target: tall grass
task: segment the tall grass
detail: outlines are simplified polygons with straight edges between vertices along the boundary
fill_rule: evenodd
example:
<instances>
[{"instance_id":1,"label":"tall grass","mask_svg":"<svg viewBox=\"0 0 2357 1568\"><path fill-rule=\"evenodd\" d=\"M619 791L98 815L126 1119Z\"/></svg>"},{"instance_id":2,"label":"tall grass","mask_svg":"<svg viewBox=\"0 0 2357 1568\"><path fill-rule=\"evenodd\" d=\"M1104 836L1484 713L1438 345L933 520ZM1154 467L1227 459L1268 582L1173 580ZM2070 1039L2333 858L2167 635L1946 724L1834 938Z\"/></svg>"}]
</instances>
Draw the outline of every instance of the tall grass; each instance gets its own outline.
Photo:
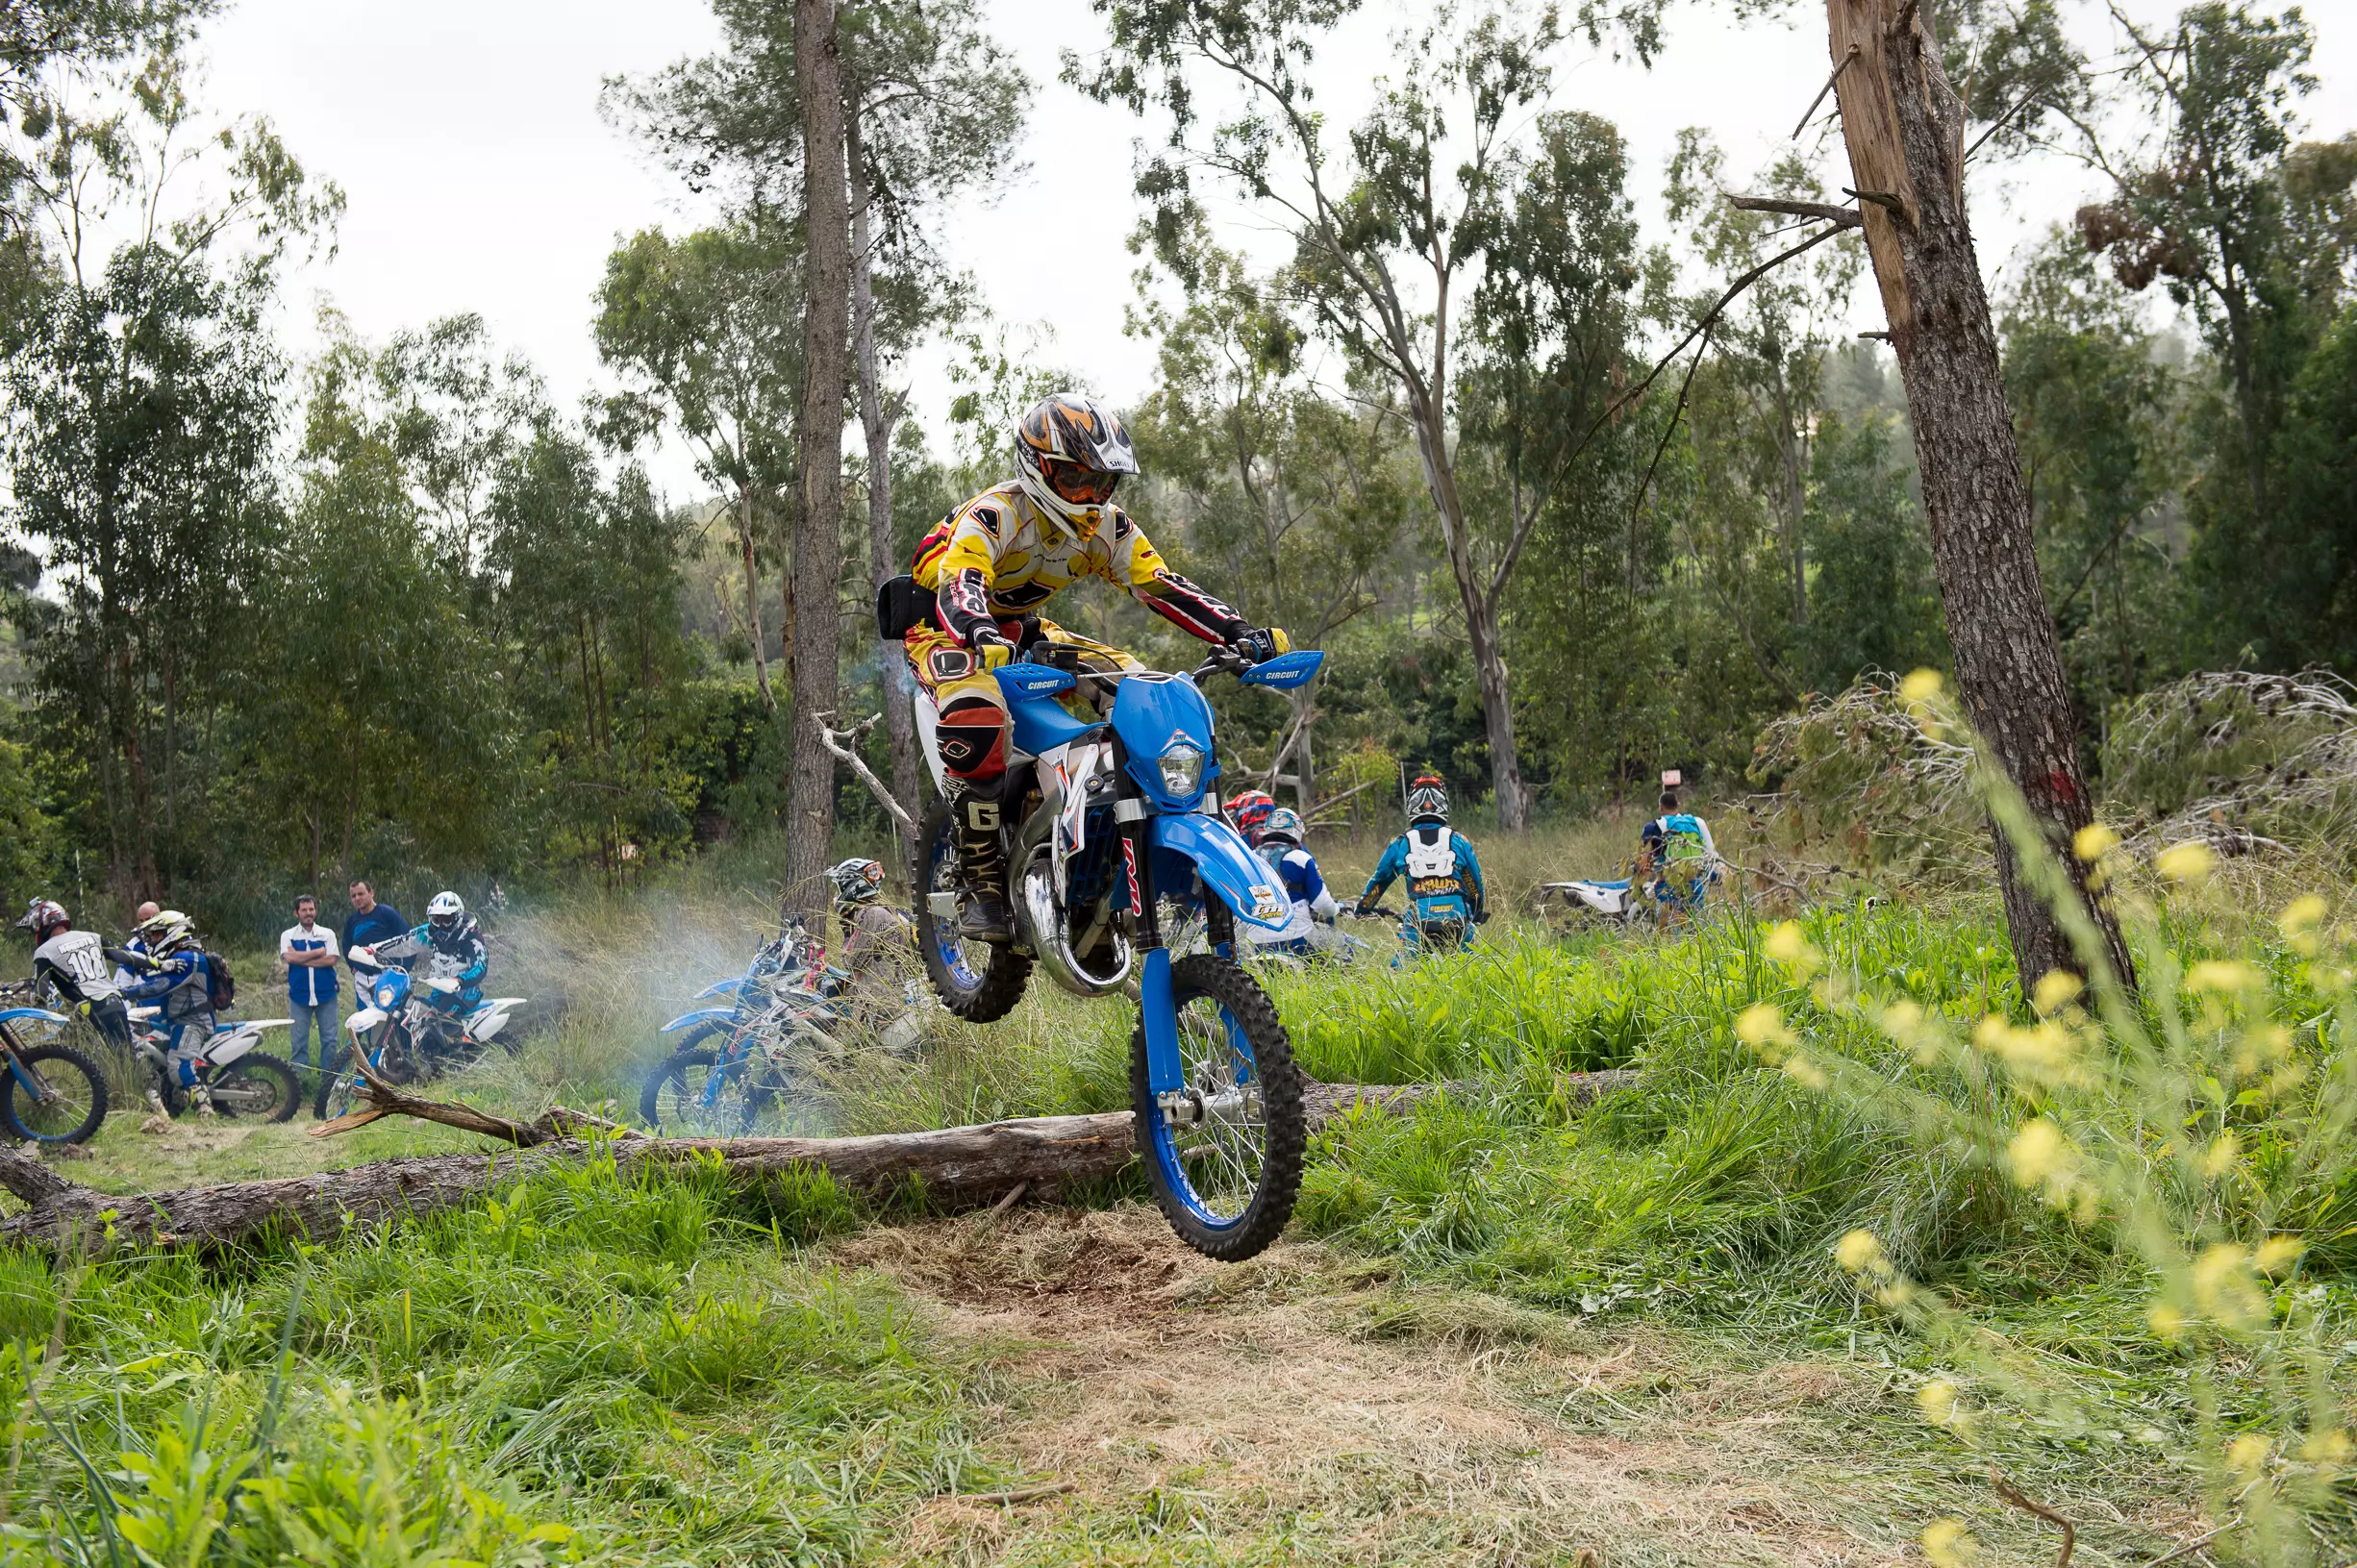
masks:
<instances>
[{"instance_id":1,"label":"tall grass","mask_svg":"<svg viewBox=\"0 0 2357 1568\"><path fill-rule=\"evenodd\" d=\"M87 1564L234 1562L848 1561L887 1535L915 1499L961 1488L976 1466L962 1368L934 1355L891 1293L807 1259L800 1245L850 1224L852 1212L823 1176L787 1182L747 1200L720 1181L626 1178L603 1159L515 1184L488 1202L332 1246L288 1248L226 1274L187 1256L127 1257L70 1266L24 1254L0 1255L0 1398L13 1417L1 1547L10 1561Z\"/></svg>"}]
</instances>

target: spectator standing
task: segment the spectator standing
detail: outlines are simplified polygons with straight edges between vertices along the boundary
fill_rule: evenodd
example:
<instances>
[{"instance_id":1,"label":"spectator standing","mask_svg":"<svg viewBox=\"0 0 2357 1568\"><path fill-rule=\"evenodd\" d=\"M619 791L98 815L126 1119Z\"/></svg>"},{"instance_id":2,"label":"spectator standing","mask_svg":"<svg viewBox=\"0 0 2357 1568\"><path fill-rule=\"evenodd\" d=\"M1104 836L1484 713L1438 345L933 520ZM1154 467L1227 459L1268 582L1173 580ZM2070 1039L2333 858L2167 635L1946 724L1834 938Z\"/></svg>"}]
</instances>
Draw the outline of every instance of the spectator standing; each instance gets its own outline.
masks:
<instances>
[{"instance_id":1,"label":"spectator standing","mask_svg":"<svg viewBox=\"0 0 2357 1568\"><path fill-rule=\"evenodd\" d=\"M306 893L295 904L296 924L281 934L280 957L287 963L291 1029L289 1058L299 1070L309 1064L309 1042L316 1036L318 1064L324 1068L334 1057L333 1044L338 1038L338 986L335 968L340 953L337 933L316 923L316 899Z\"/></svg>"},{"instance_id":2,"label":"spectator standing","mask_svg":"<svg viewBox=\"0 0 2357 1568\"><path fill-rule=\"evenodd\" d=\"M341 951L348 963L355 947L381 942L409 933L409 925L394 908L377 900L371 884L362 879L349 886L352 912L343 923L341 931Z\"/></svg>"},{"instance_id":3,"label":"spectator standing","mask_svg":"<svg viewBox=\"0 0 2357 1568\"><path fill-rule=\"evenodd\" d=\"M144 956L147 951L146 944L138 932L160 913L162 908L152 900L141 903L136 910L133 925L133 933L124 942L124 949L130 953ZM113 977L118 992L145 974L135 975L130 965L118 963Z\"/></svg>"}]
</instances>

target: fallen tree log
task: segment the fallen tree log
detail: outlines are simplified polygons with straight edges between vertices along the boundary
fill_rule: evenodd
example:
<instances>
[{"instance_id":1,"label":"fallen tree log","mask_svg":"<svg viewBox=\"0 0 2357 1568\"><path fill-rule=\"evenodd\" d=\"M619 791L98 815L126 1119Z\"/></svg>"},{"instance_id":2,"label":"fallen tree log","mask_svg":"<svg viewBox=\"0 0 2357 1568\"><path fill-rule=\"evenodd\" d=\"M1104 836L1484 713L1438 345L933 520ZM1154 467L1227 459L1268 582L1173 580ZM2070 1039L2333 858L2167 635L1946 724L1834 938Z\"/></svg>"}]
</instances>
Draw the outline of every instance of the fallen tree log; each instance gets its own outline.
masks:
<instances>
[{"instance_id":1,"label":"fallen tree log","mask_svg":"<svg viewBox=\"0 0 2357 1568\"><path fill-rule=\"evenodd\" d=\"M310 1131L327 1136L391 1115L413 1116L499 1139L512 1147L496 1152L387 1159L318 1174L130 1195L109 1194L70 1182L25 1154L0 1149L0 1184L29 1207L0 1221L0 1242L58 1248L140 1246L220 1249L279 1232L326 1239L348 1230L431 1213L551 1164L608 1155L625 1171L716 1159L730 1181L751 1185L793 1168L821 1168L850 1191L874 1195L915 1181L942 1208L988 1206L1022 1184L1035 1193L1116 1177L1135 1159L1132 1114L1127 1111L1023 1119L934 1131L829 1138L658 1138L563 1107L524 1123L463 1105L421 1099L378 1082L368 1085L363 1108ZM1361 1106L1393 1114L1459 1084L1375 1086L1311 1083L1305 1086L1305 1109L1314 1128ZM1581 1104L1634 1083L1636 1072L1578 1074L1567 1082L1569 1098Z\"/></svg>"}]
</instances>

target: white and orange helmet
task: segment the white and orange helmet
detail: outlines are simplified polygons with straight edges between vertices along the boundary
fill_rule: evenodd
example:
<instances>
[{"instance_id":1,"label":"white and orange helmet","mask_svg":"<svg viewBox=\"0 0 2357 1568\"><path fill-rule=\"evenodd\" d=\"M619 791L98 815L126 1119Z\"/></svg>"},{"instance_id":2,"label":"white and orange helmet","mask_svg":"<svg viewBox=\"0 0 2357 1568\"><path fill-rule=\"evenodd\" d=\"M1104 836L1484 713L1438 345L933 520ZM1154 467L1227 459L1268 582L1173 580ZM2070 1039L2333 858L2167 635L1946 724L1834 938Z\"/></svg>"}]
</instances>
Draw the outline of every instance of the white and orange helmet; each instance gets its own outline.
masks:
<instances>
[{"instance_id":1,"label":"white and orange helmet","mask_svg":"<svg viewBox=\"0 0 2357 1568\"><path fill-rule=\"evenodd\" d=\"M1016 426L1015 447L1022 488L1055 527L1078 541L1092 537L1121 476L1141 473L1132 440L1122 421L1110 409L1089 395L1066 391L1049 395L1027 411Z\"/></svg>"}]
</instances>

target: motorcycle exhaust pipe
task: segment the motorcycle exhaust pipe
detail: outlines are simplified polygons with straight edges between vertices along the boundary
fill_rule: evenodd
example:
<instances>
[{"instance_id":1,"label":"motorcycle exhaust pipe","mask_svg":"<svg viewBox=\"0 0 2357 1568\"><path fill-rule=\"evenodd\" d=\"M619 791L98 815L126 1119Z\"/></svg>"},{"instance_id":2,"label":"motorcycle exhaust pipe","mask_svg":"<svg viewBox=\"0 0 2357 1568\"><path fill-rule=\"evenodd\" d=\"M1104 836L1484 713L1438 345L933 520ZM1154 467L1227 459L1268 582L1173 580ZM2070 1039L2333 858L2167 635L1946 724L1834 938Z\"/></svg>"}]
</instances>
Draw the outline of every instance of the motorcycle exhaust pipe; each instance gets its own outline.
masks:
<instances>
[{"instance_id":1,"label":"motorcycle exhaust pipe","mask_svg":"<svg viewBox=\"0 0 2357 1568\"><path fill-rule=\"evenodd\" d=\"M1040 966L1056 984L1073 994L1091 998L1120 989L1129 978L1134 955L1125 936L1116 930L1109 933L1115 959L1111 974L1094 974L1071 950L1066 918L1056 906L1049 851L1044 846L1030 858L1019 883L1018 914L1022 935Z\"/></svg>"}]
</instances>

